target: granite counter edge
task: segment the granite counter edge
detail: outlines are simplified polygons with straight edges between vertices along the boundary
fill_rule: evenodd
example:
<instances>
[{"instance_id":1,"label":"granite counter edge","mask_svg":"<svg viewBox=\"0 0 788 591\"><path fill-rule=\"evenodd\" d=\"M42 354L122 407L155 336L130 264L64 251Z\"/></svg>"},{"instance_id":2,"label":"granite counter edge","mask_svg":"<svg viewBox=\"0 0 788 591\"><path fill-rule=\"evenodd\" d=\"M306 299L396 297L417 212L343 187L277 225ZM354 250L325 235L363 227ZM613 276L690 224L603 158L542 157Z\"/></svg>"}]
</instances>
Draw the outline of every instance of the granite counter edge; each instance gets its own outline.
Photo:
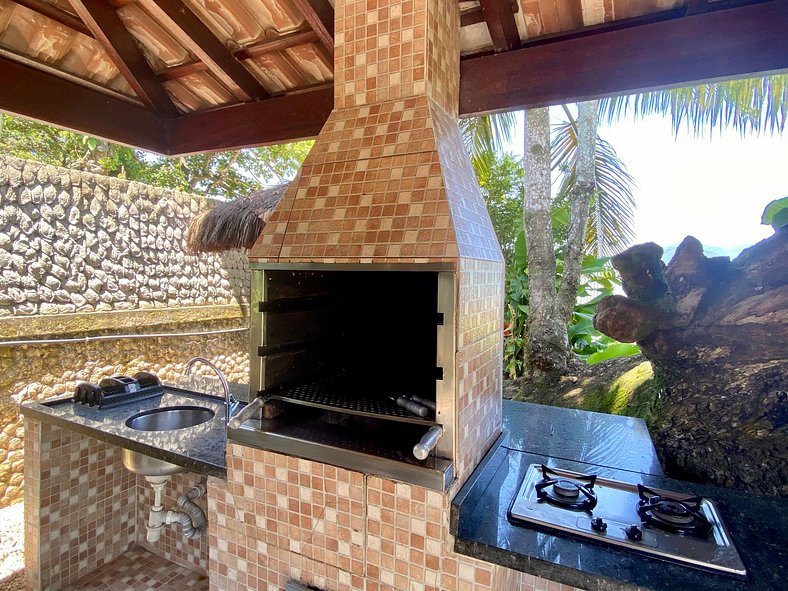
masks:
<instances>
[{"instance_id":1,"label":"granite counter edge","mask_svg":"<svg viewBox=\"0 0 788 591\"><path fill-rule=\"evenodd\" d=\"M220 478L226 481L227 473L226 466L214 464L203 460L145 444L141 442L129 439L91 427L86 426L45 412L32 405L21 405L20 410L22 415L28 418L55 425L104 442L134 451L181 466L192 472Z\"/></svg>"}]
</instances>

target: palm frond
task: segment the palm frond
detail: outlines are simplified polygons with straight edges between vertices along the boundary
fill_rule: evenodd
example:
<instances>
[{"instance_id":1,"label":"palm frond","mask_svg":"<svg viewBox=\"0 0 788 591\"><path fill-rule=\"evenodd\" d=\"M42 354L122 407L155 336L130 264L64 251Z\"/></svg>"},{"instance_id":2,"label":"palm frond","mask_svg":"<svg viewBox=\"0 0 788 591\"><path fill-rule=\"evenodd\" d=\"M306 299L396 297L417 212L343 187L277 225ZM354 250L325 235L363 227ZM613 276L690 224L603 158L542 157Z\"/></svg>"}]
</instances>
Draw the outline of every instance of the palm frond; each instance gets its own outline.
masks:
<instances>
[{"instance_id":1,"label":"palm frond","mask_svg":"<svg viewBox=\"0 0 788 591\"><path fill-rule=\"evenodd\" d=\"M599 256L612 256L627 247L634 239L634 223L635 201L633 191L636 184L633 178L611 144L597 135L596 166L595 174L597 188L591 210L591 221L588 225L586 243ZM577 147L577 137L572 120L556 125L552 147L552 169L563 171L558 193L559 199L570 191L575 181L575 162Z\"/></svg>"},{"instance_id":2,"label":"palm frond","mask_svg":"<svg viewBox=\"0 0 788 591\"><path fill-rule=\"evenodd\" d=\"M609 123L627 115L631 109L635 119L654 114L670 115L674 133L678 134L683 125L697 136L702 135L706 129L711 133L716 129L734 128L742 135L767 131L771 134L782 133L788 120L788 74L779 74L768 76L711 83L689 87L646 92L634 95L605 98L600 103L600 117Z\"/></svg>"},{"instance_id":3,"label":"palm frond","mask_svg":"<svg viewBox=\"0 0 788 591\"><path fill-rule=\"evenodd\" d=\"M507 145L511 138L516 125L516 117L514 111L462 119L459 123L461 133L466 150L470 157L473 166L477 173L484 170L489 171L495 158L495 154L505 151Z\"/></svg>"}]
</instances>

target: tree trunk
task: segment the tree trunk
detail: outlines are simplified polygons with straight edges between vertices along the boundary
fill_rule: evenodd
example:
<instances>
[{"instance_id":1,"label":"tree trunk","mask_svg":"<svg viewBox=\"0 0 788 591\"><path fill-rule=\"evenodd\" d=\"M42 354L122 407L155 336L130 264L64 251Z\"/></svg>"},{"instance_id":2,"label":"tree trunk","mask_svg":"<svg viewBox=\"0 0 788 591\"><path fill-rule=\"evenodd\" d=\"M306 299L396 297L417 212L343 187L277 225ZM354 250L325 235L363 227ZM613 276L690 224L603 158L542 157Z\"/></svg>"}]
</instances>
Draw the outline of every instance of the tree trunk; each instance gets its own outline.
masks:
<instances>
[{"instance_id":1,"label":"tree trunk","mask_svg":"<svg viewBox=\"0 0 788 591\"><path fill-rule=\"evenodd\" d=\"M526 365L532 372L548 374L562 371L566 368L567 340L567 330L558 313L555 282L556 270L552 223L550 128L549 108L526 110L525 121L525 149L524 164L525 194L523 211L529 275L529 311L526 329L525 358Z\"/></svg>"},{"instance_id":2,"label":"tree trunk","mask_svg":"<svg viewBox=\"0 0 788 591\"><path fill-rule=\"evenodd\" d=\"M658 450L669 473L675 476L748 490L760 494L788 496L788 298L788 229L784 228L771 237L744 251L732 263L727 257L705 258L700 242L687 236L666 268L661 261L662 249L654 243L635 246L613 258L613 266L620 271L627 296L612 296L599 302L594 324L601 331L621 341L637 341L645 355L664 378L667 384L652 432Z\"/></svg>"},{"instance_id":3,"label":"tree trunk","mask_svg":"<svg viewBox=\"0 0 788 591\"><path fill-rule=\"evenodd\" d=\"M596 144L599 101L578 103L577 134L577 152L575 170L575 182L569 196L570 219L560 288L557 298L557 308L560 319L566 329L570 323L576 299L582 265L591 200L596 187Z\"/></svg>"}]
</instances>

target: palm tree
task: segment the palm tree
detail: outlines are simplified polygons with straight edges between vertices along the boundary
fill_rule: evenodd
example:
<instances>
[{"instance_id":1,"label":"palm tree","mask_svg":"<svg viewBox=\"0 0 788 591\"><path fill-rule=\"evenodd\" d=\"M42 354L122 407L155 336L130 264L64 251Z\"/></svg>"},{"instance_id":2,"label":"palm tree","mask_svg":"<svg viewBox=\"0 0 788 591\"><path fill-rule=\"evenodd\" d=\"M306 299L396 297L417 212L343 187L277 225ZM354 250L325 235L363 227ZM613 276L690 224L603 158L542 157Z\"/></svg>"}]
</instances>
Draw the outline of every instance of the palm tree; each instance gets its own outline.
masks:
<instances>
[{"instance_id":1,"label":"palm tree","mask_svg":"<svg viewBox=\"0 0 788 591\"><path fill-rule=\"evenodd\" d=\"M511 139L516 123L516 117L514 112L506 112L490 115L460 119L459 124L462 139L478 177L480 171L489 170L495 158L495 154L504 151L506 145Z\"/></svg>"},{"instance_id":2,"label":"palm tree","mask_svg":"<svg viewBox=\"0 0 788 591\"><path fill-rule=\"evenodd\" d=\"M592 239L598 254L612 254L632 240L633 202L631 192L626 190L632 180L622 165L614 163L615 152L611 146L598 138L583 143L577 121L570 115L566 124L559 125L547 158L542 157L548 149L544 137L549 138L549 113L545 108L526 111L526 176L524 222L533 245L529 244L530 291L545 294L545 313L529 321L526 350L535 353L534 359L526 359L527 367L548 373L562 372L570 350L564 337L568 320L560 312L567 306L557 304L561 290L555 287L554 258L546 256L548 243L552 249L551 219L542 215L545 191L549 198L549 167L561 169L565 172L558 195L560 200L573 194L578 175L577 164L580 153L591 154L596 164L590 198L591 220L570 219L569 226L584 224L587 230L579 236ZM606 99L596 105L599 117L611 121L627 115L631 108L636 118L654 114L670 114L676 134L684 123L698 136L704 131L732 127L743 135L764 131L782 133L788 118L788 75L775 75L761 78L736 80ZM472 151L494 145L495 140L482 134L481 138L467 143L474 162L483 165L492 157ZM492 133L495 127L484 123L478 123L483 133ZM583 212L583 198L575 207L576 212ZM540 351L550 353L538 357ZM586 121L592 121L586 112Z\"/></svg>"},{"instance_id":3,"label":"palm tree","mask_svg":"<svg viewBox=\"0 0 788 591\"><path fill-rule=\"evenodd\" d=\"M600 117L610 122L618 120L632 109L635 118L640 118L653 114L670 115L674 132L678 133L683 124L698 137L706 130L710 132L730 128L739 131L742 136L767 130L770 134L783 133L788 117L788 74L759 77L703 84L698 86L647 92L633 95L607 98L600 102Z\"/></svg>"}]
</instances>

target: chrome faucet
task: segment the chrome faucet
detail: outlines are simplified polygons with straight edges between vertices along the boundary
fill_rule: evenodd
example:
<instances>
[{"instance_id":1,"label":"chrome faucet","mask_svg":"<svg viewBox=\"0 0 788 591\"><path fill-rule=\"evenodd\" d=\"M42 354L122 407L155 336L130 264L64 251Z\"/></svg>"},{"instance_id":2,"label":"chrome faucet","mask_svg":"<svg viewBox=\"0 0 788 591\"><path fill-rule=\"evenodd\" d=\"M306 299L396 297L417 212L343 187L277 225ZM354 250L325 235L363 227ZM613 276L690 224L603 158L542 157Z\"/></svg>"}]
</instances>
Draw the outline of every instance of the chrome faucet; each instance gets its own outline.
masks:
<instances>
[{"instance_id":1,"label":"chrome faucet","mask_svg":"<svg viewBox=\"0 0 788 591\"><path fill-rule=\"evenodd\" d=\"M194 357L187 362L184 372L186 376L190 375L192 366L198 363L202 363L212 369L218 377L222 385L224 391L226 418L226 423L229 422L234 410L239 404L231 394L229 385L225 376L212 362L202 357Z\"/></svg>"}]
</instances>

